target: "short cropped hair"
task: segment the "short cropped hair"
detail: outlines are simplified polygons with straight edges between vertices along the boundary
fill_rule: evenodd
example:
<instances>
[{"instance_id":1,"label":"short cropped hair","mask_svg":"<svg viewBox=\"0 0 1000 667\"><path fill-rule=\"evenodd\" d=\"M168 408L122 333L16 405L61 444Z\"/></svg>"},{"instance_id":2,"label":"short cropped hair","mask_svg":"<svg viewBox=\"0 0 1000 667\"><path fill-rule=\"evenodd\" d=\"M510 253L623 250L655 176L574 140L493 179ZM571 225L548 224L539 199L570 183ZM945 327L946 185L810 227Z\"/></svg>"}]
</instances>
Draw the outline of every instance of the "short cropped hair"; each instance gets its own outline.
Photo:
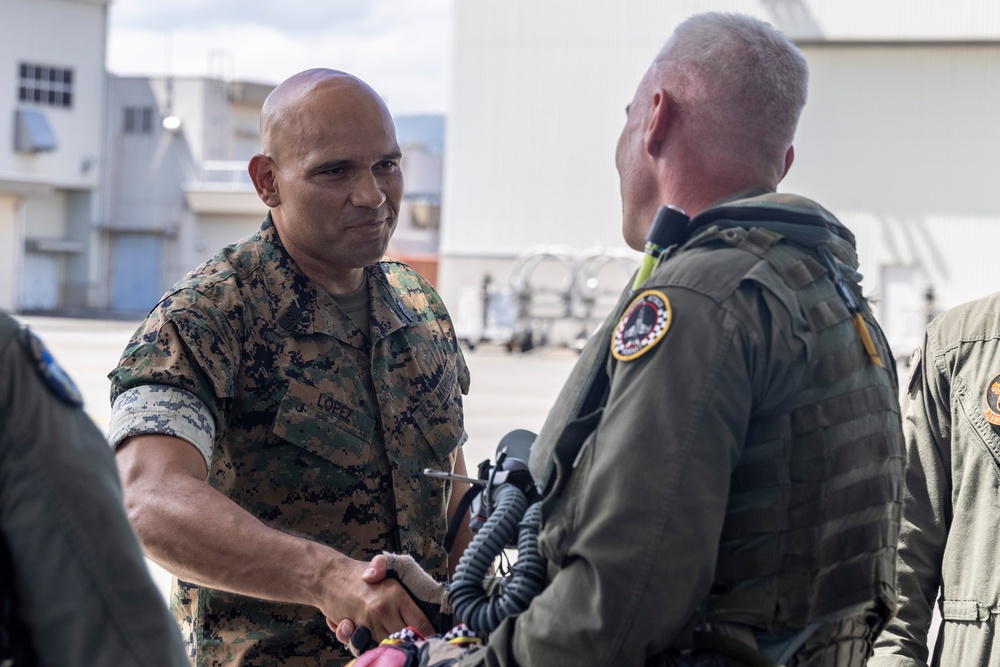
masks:
<instances>
[{"instance_id":1,"label":"short cropped hair","mask_svg":"<svg viewBox=\"0 0 1000 667\"><path fill-rule=\"evenodd\" d=\"M670 93L680 104L692 110L705 134L728 145L728 151L751 151L747 157L768 163L783 162L785 152L792 143L799 118L806 101L808 85L808 65L801 51L785 36L766 22L742 14L709 12L694 15L678 26L657 57L656 62L663 70L663 77Z\"/></svg>"}]
</instances>

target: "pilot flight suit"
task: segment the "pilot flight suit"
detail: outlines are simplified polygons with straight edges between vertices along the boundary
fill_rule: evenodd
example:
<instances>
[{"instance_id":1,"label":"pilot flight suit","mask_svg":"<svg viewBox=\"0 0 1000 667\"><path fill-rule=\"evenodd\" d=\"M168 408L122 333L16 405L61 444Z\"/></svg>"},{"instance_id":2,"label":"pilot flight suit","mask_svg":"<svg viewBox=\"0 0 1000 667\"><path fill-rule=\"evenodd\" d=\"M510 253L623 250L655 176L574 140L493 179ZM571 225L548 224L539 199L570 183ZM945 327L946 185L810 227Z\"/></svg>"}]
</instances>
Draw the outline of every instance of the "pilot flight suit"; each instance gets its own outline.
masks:
<instances>
[{"instance_id":1,"label":"pilot flight suit","mask_svg":"<svg viewBox=\"0 0 1000 667\"><path fill-rule=\"evenodd\" d=\"M79 667L187 667L180 633L150 575L125 512L117 469L102 434L84 412L79 392L33 333L0 311L0 665Z\"/></svg>"},{"instance_id":2,"label":"pilot flight suit","mask_svg":"<svg viewBox=\"0 0 1000 667\"><path fill-rule=\"evenodd\" d=\"M876 667L958 666L981 667L1000 665L1000 643L996 639L997 617L1000 612L1000 540L997 523L1000 486L1000 292L951 309L929 323L922 346L914 353L903 411L907 453L906 479L898 567L899 612L878 639L875 657L868 663ZM933 659L929 661L927 636L935 602L942 616Z\"/></svg>"},{"instance_id":3,"label":"pilot flight suit","mask_svg":"<svg viewBox=\"0 0 1000 667\"><path fill-rule=\"evenodd\" d=\"M462 659L461 664L511 667L679 665L697 657L722 656L727 645L788 657L786 664L801 667L863 666L875 635L895 609L895 555L902 488L903 451L895 371L887 344L860 294L853 237L828 211L801 197L753 191L707 209L691 220L689 240L662 256L648 279L636 290L627 290L602 330L588 344L533 446L530 471L546 498L538 548L548 563L548 584L524 612L499 624L485 648Z\"/></svg>"}]
</instances>

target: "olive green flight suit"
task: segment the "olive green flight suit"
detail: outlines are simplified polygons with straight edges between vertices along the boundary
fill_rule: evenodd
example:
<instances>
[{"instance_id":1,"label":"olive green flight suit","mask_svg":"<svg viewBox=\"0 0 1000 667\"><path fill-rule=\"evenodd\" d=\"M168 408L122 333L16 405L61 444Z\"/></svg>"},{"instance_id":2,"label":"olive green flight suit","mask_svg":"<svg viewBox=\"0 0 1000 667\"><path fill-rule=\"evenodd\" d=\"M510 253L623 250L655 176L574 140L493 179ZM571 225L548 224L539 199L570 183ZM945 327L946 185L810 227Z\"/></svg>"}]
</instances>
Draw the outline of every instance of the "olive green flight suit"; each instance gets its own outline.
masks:
<instances>
[{"instance_id":1,"label":"olive green flight suit","mask_svg":"<svg viewBox=\"0 0 1000 667\"><path fill-rule=\"evenodd\" d=\"M180 633L152 579L125 513L116 466L102 434L82 410L79 394L37 340L8 315L0 311L0 664L5 660L4 645L20 647L21 659L14 659L13 666L45 665L67 667L181 667L187 664Z\"/></svg>"},{"instance_id":2,"label":"olive green flight suit","mask_svg":"<svg viewBox=\"0 0 1000 667\"><path fill-rule=\"evenodd\" d=\"M1000 386L1000 292L952 309L933 320L926 331L922 347L915 352L904 404L904 432L906 437L907 461L902 531L898 554L899 613L877 641L875 656L868 664L879 667L913 667L931 665L946 667L983 667L1000 665L1000 641L997 636L997 618L1000 613L1000 416L997 403ZM932 661L928 655L928 631L936 602L943 618Z\"/></svg>"},{"instance_id":3,"label":"olive green flight suit","mask_svg":"<svg viewBox=\"0 0 1000 667\"><path fill-rule=\"evenodd\" d=\"M794 636L815 622L818 627L790 662L798 667L860 667L867 657L873 636L894 608L894 557L899 521L903 461L896 379L886 342L859 295L852 235L820 206L795 196L757 193L755 197L724 202L691 221L708 220L681 249L664 257L638 291L627 290L606 324L585 349L533 447L530 471L548 497L538 547L548 562L549 584L521 615L501 622L483 649L463 659L461 665L631 667L672 664L670 656L690 647L692 625L733 624L756 632L758 640ZM830 277L834 265L855 298L884 368L873 364ZM559 458L561 445L583 441L577 457ZM596 402L589 391L605 372L607 393Z\"/></svg>"}]
</instances>

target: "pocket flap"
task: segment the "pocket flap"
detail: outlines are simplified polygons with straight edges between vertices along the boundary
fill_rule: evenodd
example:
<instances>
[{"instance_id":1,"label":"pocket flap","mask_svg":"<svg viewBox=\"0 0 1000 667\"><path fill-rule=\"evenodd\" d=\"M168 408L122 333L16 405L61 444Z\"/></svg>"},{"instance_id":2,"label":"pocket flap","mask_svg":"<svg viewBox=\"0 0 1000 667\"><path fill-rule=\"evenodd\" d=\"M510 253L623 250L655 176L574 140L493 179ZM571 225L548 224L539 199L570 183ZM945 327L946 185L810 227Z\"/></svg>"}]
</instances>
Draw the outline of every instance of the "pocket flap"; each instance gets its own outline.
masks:
<instances>
[{"instance_id":1,"label":"pocket flap","mask_svg":"<svg viewBox=\"0 0 1000 667\"><path fill-rule=\"evenodd\" d=\"M462 401L456 374L452 372L446 372L434 389L427 393L420 405L413 411L414 420L436 456L442 462L446 461L451 453L465 442L465 435L462 411Z\"/></svg>"},{"instance_id":2,"label":"pocket flap","mask_svg":"<svg viewBox=\"0 0 1000 667\"><path fill-rule=\"evenodd\" d=\"M344 467L365 464L371 456L371 444L376 422L355 408L332 396L304 383L292 380L281 402L272 430L275 435L308 451Z\"/></svg>"}]
</instances>

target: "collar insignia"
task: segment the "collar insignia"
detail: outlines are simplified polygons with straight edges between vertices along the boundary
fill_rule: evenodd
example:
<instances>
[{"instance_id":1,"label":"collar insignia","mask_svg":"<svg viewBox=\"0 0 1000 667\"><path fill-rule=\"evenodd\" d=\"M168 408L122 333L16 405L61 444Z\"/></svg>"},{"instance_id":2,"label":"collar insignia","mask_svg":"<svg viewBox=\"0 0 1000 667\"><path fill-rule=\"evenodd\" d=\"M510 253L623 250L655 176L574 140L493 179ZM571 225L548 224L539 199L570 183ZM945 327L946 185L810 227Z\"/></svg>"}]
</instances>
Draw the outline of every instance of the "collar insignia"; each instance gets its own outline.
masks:
<instances>
[{"instance_id":1,"label":"collar insignia","mask_svg":"<svg viewBox=\"0 0 1000 667\"><path fill-rule=\"evenodd\" d=\"M615 358L624 361L633 360L644 354L664 337L672 321L672 311L668 298L662 292L655 290L646 290L639 294L626 309L615 330L612 340L612 353Z\"/></svg>"},{"instance_id":2,"label":"collar insignia","mask_svg":"<svg viewBox=\"0 0 1000 667\"><path fill-rule=\"evenodd\" d=\"M990 383L986 391L986 399L987 409L983 411L985 417L991 424L1000 425L1000 375L996 375Z\"/></svg>"}]
</instances>

